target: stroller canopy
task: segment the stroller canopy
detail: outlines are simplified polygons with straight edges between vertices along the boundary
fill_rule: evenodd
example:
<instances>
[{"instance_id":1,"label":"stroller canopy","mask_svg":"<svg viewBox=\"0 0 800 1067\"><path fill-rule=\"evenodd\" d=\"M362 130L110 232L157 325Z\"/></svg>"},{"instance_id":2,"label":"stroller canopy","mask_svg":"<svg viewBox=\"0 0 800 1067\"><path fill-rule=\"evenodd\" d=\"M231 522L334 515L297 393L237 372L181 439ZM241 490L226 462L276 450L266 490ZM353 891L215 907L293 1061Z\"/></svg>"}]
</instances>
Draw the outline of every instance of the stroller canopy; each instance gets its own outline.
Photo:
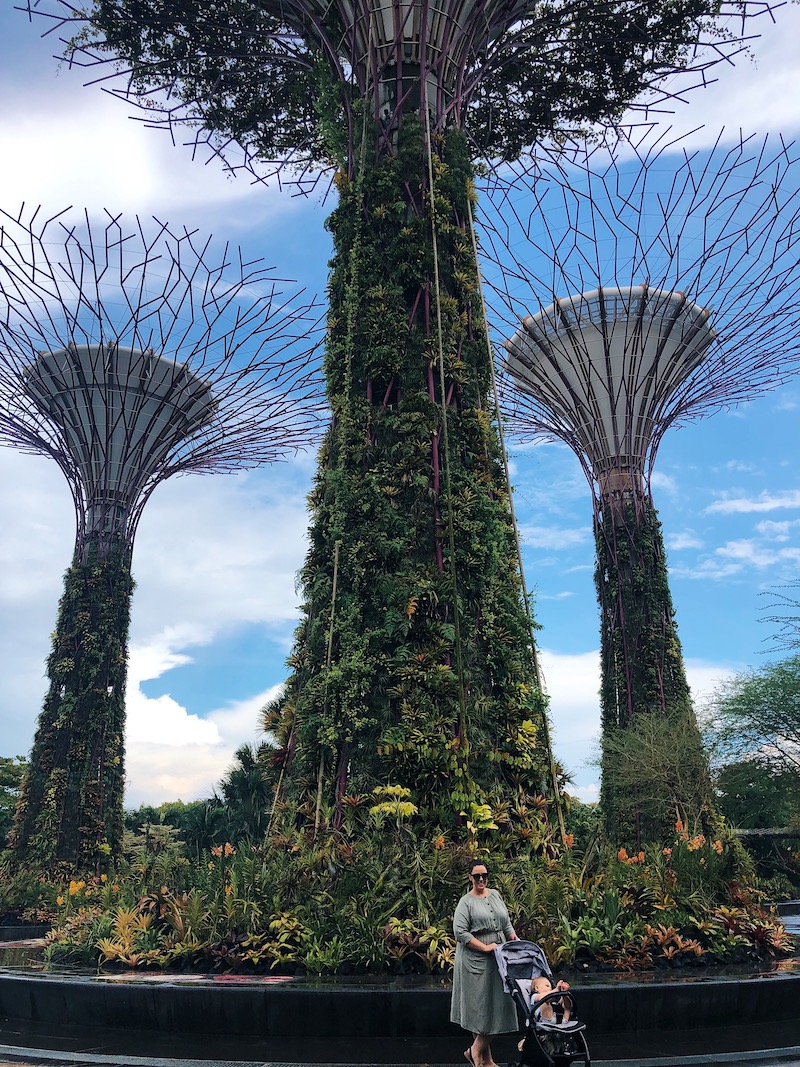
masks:
<instances>
[{"instance_id":1,"label":"stroller canopy","mask_svg":"<svg viewBox=\"0 0 800 1067\"><path fill-rule=\"evenodd\" d=\"M510 994L515 990L517 980L531 980L543 975L552 981L552 973L544 952L538 944L529 941L513 940L496 946L494 953L505 991Z\"/></svg>"}]
</instances>

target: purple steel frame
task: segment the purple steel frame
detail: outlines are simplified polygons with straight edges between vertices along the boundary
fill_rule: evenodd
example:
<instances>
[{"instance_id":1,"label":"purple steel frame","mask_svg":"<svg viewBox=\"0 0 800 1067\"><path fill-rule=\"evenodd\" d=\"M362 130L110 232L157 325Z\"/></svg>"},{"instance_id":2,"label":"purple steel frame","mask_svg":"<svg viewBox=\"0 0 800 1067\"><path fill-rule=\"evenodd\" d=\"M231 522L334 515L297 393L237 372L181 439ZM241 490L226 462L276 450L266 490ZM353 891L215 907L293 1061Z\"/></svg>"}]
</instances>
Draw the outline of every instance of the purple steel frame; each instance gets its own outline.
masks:
<instances>
[{"instance_id":1,"label":"purple steel frame","mask_svg":"<svg viewBox=\"0 0 800 1067\"><path fill-rule=\"evenodd\" d=\"M117 215L99 224L64 214L40 220L38 209L26 215L0 214L0 443L53 457L67 478L76 506L79 555L90 538L121 537L131 545L143 507L158 484L175 473L229 471L269 463L312 445L320 436L325 415L324 390L316 349L319 329L318 310L302 293L282 295L272 274L257 263L246 263L225 245L215 261L210 240L157 223L149 233L137 218L130 227ZM266 293L253 298L255 286Z\"/></svg>"}]
</instances>

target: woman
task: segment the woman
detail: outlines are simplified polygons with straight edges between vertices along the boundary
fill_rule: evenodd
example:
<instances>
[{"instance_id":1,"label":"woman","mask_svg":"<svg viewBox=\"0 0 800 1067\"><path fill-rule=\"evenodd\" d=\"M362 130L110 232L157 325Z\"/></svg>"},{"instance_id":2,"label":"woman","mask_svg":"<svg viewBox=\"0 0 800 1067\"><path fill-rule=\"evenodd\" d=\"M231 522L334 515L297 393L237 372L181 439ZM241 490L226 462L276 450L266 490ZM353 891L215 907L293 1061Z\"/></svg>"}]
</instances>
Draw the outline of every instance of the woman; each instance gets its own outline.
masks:
<instances>
[{"instance_id":1,"label":"woman","mask_svg":"<svg viewBox=\"0 0 800 1067\"><path fill-rule=\"evenodd\" d=\"M455 956L450 1019L473 1034L473 1043L463 1054L472 1067L495 1067L490 1046L490 1035L517 1031L518 1025L514 1001L504 991L493 953L496 946L508 940L518 940L500 893L488 887L488 868L483 860L473 860L469 868L470 889L459 901L455 912L453 926L457 944Z\"/></svg>"}]
</instances>

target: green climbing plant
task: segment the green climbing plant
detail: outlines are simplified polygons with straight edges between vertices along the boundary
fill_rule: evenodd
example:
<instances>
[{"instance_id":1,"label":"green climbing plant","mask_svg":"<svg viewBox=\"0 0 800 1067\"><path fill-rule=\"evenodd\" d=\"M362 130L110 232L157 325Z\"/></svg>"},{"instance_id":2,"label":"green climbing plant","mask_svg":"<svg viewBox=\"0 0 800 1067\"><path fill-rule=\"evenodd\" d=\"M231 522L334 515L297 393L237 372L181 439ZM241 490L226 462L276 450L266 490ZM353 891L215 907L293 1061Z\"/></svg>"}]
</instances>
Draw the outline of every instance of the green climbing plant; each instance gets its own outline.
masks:
<instances>
[{"instance_id":1,"label":"green climbing plant","mask_svg":"<svg viewBox=\"0 0 800 1067\"><path fill-rule=\"evenodd\" d=\"M651 499L633 492L604 501L596 525L597 561L595 579L601 614L602 809L610 841L638 849L647 841L664 841L671 835L676 821L707 831L714 821L710 773L692 703L672 605L661 526Z\"/></svg>"},{"instance_id":2,"label":"green climbing plant","mask_svg":"<svg viewBox=\"0 0 800 1067\"><path fill-rule=\"evenodd\" d=\"M345 795L369 793L379 784L408 788L420 822L467 832L465 814L475 805L509 804L519 789L532 796L547 793L547 762L541 738L545 711L533 668L530 626L525 612L497 432L491 416L490 355L485 341L468 215L473 173L465 137L456 129L434 138L431 161L426 160L426 136L418 117L404 119L391 153L376 154L378 131L364 119L352 173L338 172L339 203L328 221L335 248L329 284L330 306L326 372L333 416L311 498L310 551L301 575L305 611L290 662L293 672L283 695L265 709L264 724L280 745L273 776L278 822L342 824ZM440 257L434 270L433 220ZM445 447L442 422L445 409L450 433Z\"/></svg>"},{"instance_id":3,"label":"green climbing plant","mask_svg":"<svg viewBox=\"0 0 800 1067\"><path fill-rule=\"evenodd\" d=\"M133 585L128 547L117 540L100 552L95 542L67 570L47 671L49 682L9 842L8 861L13 868L28 867L44 870L60 866L81 871L98 870L119 850L123 835L124 721L128 626Z\"/></svg>"}]
</instances>

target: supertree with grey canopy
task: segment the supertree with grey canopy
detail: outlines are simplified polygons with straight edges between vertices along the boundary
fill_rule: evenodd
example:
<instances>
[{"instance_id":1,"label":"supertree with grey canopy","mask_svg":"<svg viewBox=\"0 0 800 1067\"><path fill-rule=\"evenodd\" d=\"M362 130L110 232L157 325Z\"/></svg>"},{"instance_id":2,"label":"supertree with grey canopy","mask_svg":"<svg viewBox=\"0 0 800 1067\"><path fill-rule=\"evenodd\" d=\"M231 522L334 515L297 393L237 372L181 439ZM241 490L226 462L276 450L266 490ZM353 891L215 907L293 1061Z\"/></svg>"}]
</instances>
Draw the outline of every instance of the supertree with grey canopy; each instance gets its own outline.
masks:
<instances>
[{"instance_id":1,"label":"supertree with grey canopy","mask_svg":"<svg viewBox=\"0 0 800 1067\"><path fill-rule=\"evenodd\" d=\"M273 462L309 445L320 433L324 397L314 346L314 304L300 293L283 295L271 270L236 258L195 233L109 215L99 223L64 212L50 219L24 210L14 217L3 213L0 228L0 443L53 458L68 480L75 506L77 534L47 666L49 683L10 841L11 865L93 870L119 850L122 832L125 686L132 578L131 560L136 528L145 505L158 484L175 474L232 471Z\"/></svg>"},{"instance_id":2,"label":"supertree with grey canopy","mask_svg":"<svg viewBox=\"0 0 800 1067\"><path fill-rule=\"evenodd\" d=\"M503 394L511 434L523 440L546 436L567 442L579 459L592 489L597 556L596 581L601 619L602 802L608 833L620 843L635 845L668 835L676 821L699 832L709 828L713 807L709 776L691 701L668 581L663 539L649 484L660 440L668 428L748 400L797 373L800 362L800 209L796 157L790 145L741 136L730 148L719 142L711 153L690 152L664 135L631 143L619 158L594 145L570 161L540 159L541 171L526 197L519 188L487 243L497 309L504 307L507 326L524 319L506 345ZM660 768L646 752L659 753Z\"/></svg>"}]
</instances>

